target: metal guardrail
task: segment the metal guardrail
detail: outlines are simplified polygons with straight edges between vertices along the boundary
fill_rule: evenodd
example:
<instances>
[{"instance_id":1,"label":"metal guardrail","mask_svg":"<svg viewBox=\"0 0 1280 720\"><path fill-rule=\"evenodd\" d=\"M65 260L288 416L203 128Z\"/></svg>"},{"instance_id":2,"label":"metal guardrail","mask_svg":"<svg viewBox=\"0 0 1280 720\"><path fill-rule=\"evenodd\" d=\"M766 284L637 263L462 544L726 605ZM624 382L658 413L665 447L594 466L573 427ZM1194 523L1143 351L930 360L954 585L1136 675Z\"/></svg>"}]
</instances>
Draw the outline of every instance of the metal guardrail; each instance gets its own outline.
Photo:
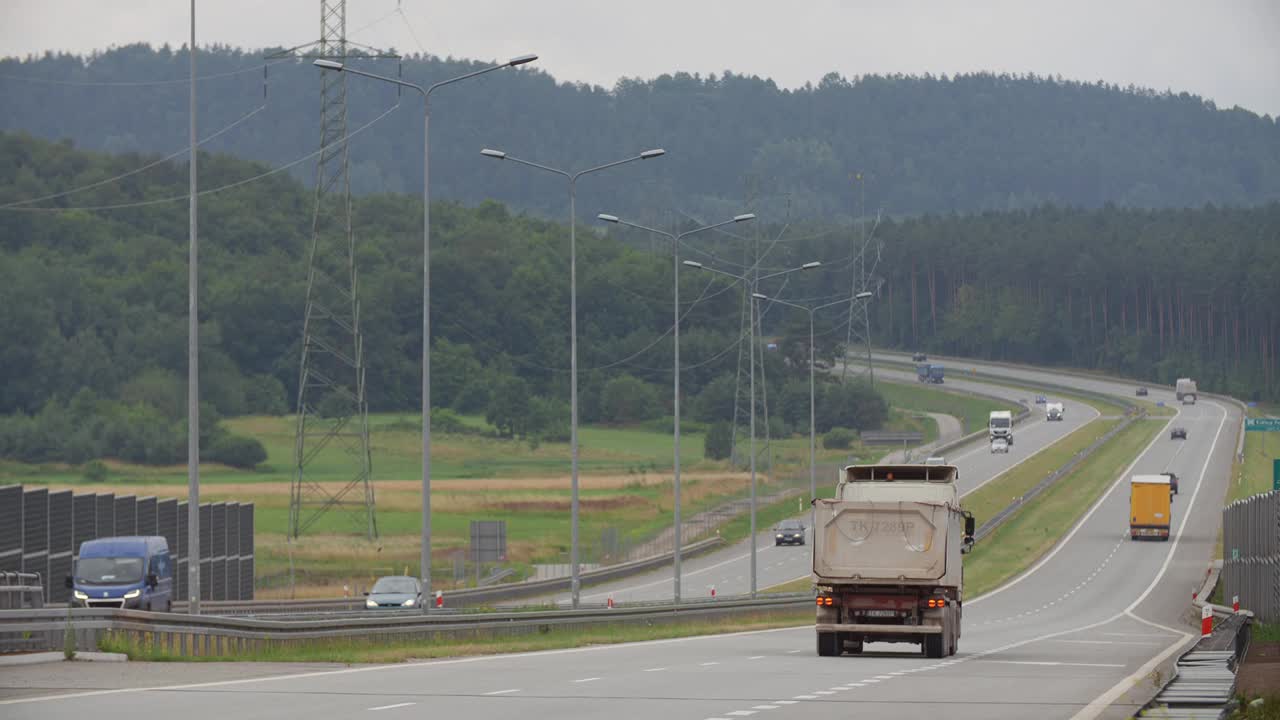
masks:
<instances>
[{"instance_id":1,"label":"metal guardrail","mask_svg":"<svg viewBox=\"0 0 1280 720\"><path fill-rule=\"evenodd\" d=\"M345 639L443 641L547 633L554 629L580 629L608 624L641 623L648 625L744 614L776 612L811 607L813 593L793 593L764 599L732 598L661 605L563 611L499 612L464 615L444 614L387 615L373 612L357 617L296 619L292 620L178 614L97 608L18 610L0 610L0 650L21 644L21 649L62 649L67 631L73 633L78 649L96 649L104 638L118 638L136 647L148 647L179 656L221 656L260 649Z\"/></svg>"},{"instance_id":2,"label":"metal guardrail","mask_svg":"<svg viewBox=\"0 0 1280 720\"><path fill-rule=\"evenodd\" d=\"M0 609L42 608L44 604L44 586L40 574L8 571L0 572Z\"/></svg>"},{"instance_id":3,"label":"metal guardrail","mask_svg":"<svg viewBox=\"0 0 1280 720\"><path fill-rule=\"evenodd\" d=\"M299 600L205 601L201 603L202 612L209 615L231 616L240 615L295 614L364 610L365 599L361 597L351 597ZM568 591L572 579L567 576L543 580L502 584L490 587L464 589L445 593L444 598L447 607L472 607ZM671 563L672 552L581 573L580 578L584 587L648 571ZM682 554L687 557L716 548L722 543L721 537L713 537L686 545ZM186 609L186 602L174 602L173 609L183 613Z\"/></svg>"},{"instance_id":4,"label":"metal guardrail","mask_svg":"<svg viewBox=\"0 0 1280 720\"><path fill-rule=\"evenodd\" d=\"M860 439L863 444L892 444L908 442L920 442L923 438L923 433L916 431L864 431L859 434Z\"/></svg>"}]
</instances>

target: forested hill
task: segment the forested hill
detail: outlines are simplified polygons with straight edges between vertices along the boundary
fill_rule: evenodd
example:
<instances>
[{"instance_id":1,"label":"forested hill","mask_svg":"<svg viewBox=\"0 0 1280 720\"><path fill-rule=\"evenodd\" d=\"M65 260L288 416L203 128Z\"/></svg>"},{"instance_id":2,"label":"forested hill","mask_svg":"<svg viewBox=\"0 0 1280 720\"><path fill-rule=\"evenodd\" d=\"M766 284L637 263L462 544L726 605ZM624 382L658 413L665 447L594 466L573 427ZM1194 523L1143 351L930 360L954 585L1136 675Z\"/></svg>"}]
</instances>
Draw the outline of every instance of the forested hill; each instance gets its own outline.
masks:
<instances>
[{"instance_id":1,"label":"forested hill","mask_svg":"<svg viewBox=\"0 0 1280 720\"><path fill-rule=\"evenodd\" d=\"M1195 96L1044 78L1002 75L825 77L813 86L788 92L766 79L730 74L702 77L679 73L650 80L623 80L613 90L557 82L533 67L497 72L433 95L433 196L473 204L490 197L558 216L564 211L564 191L554 179L480 157L481 147L500 148L520 157L564 168L584 168L658 146L670 153L652 168L620 170L594 177L581 188L581 206L593 214L607 198L610 208L650 208L709 217L751 206L780 211L784 193L796 218L846 218L859 202L853 175L863 173L866 206L896 215L1029 208L1046 203L1082 207L1198 207L1207 203L1240 206L1280 199L1280 125L1241 109L1222 110ZM186 52L130 45L86 58L66 55L0 60L0 127L113 152L175 152L187 143ZM304 62L276 62L263 70L263 53L218 47L200 56L200 135L215 134L265 103L264 109L211 141L206 148L279 166L313 151L318 143L319 71ZM351 177L357 191L420 191L420 99L406 95L401 106L352 143ZM355 77L349 79L351 130L363 125L397 102L392 87ZM424 84L476 68L466 62L419 57L403 61L403 77ZM364 61L374 71L397 75L396 61ZM294 171L305 180L315 171L304 162Z\"/></svg>"}]
</instances>

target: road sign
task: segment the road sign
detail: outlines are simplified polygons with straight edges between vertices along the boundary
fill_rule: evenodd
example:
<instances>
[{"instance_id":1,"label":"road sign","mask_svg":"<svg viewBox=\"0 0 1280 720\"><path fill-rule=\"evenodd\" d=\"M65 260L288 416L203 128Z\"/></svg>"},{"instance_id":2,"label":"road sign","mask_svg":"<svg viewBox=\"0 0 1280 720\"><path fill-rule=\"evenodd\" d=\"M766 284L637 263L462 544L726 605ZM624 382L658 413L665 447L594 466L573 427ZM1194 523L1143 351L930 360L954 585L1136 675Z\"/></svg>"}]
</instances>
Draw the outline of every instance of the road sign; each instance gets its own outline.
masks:
<instances>
[{"instance_id":1,"label":"road sign","mask_svg":"<svg viewBox=\"0 0 1280 720\"><path fill-rule=\"evenodd\" d=\"M1280 491L1280 458L1276 459L1273 459L1273 491Z\"/></svg>"},{"instance_id":2,"label":"road sign","mask_svg":"<svg viewBox=\"0 0 1280 720\"><path fill-rule=\"evenodd\" d=\"M1232 560L1235 561L1239 560L1239 548L1232 548Z\"/></svg>"},{"instance_id":3,"label":"road sign","mask_svg":"<svg viewBox=\"0 0 1280 720\"><path fill-rule=\"evenodd\" d=\"M1247 418L1245 424L1246 431L1263 431L1280 432L1280 418Z\"/></svg>"}]
</instances>

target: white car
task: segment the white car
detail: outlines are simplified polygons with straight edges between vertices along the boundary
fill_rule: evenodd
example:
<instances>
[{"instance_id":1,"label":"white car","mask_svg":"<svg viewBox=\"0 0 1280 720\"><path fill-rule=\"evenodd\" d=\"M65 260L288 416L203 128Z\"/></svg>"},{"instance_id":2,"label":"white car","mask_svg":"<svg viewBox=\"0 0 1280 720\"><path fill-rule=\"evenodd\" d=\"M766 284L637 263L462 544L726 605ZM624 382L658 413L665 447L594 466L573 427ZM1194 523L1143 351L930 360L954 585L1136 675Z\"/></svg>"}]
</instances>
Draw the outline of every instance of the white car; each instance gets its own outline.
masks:
<instances>
[{"instance_id":1,"label":"white car","mask_svg":"<svg viewBox=\"0 0 1280 720\"><path fill-rule=\"evenodd\" d=\"M1004 438L996 438L991 441L990 448L990 453L1009 453L1009 445Z\"/></svg>"}]
</instances>

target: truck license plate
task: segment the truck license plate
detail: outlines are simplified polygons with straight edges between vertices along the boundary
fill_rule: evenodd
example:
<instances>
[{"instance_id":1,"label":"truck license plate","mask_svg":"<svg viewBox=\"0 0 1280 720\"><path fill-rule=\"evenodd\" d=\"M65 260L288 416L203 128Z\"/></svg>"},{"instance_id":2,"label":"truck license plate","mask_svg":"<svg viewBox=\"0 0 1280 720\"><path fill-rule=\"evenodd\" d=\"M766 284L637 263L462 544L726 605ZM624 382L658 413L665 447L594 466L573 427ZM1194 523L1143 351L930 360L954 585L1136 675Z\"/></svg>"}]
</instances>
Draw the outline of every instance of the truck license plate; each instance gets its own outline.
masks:
<instances>
[{"instance_id":1,"label":"truck license plate","mask_svg":"<svg viewBox=\"0 0 1280 720\"><path fill-rule=\"evenodd\" d=\"M869 610L864 614L868 617L896 617L897 612L893 610Z\"/></svg>"}]
</instances>

